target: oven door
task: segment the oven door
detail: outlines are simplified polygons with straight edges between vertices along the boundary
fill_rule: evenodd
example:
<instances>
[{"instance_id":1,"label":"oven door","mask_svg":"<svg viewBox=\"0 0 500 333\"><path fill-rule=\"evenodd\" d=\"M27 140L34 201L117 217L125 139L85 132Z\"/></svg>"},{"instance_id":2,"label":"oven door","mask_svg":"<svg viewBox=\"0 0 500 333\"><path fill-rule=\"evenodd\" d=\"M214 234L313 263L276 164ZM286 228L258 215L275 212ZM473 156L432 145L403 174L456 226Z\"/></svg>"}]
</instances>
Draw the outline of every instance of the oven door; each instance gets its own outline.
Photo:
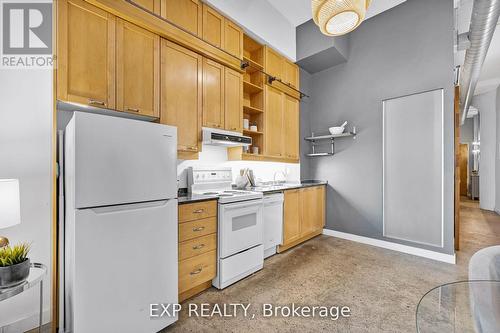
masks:
<instances>
[{"instance_id":1,"label":"oven door","mask_svg":"<svg viewBox=\"0 0 500 333\"><path fill-rule=\"evenodd\" d=\"M220 258L225 258L242 251L258 245L262 244L263 232L263 202L261 198L257 200L245 201L241 202L224 204L219 204L219 252Z\"/></svg>"}]
</instances>

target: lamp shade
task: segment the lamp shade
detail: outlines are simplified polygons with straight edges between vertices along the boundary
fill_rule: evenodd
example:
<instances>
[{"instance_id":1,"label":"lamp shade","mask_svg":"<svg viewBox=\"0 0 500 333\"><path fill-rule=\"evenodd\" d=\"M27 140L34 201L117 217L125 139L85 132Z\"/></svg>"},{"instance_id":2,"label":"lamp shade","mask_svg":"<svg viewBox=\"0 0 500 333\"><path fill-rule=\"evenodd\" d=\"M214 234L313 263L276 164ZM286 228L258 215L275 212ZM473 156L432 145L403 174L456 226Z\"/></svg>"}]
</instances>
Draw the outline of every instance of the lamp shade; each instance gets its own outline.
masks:
<instances>
[{"instance_id":1,"label":"lamp shade","mask_svg":"<svg viewBox=\"0 0 500 333\"><path fill-rule=\"evenodd\" d=\"M326 35L333 36L338 36L343 35L353 30L359 26L366 16L366 12L372 0L312 0L312 14L314 22L319 26L321 32Z\"/></svg>"},{"instance_id":2,"label":"lamp shade","mask_svg":"<svg viewBox=\"0 0 500 333\"><path fill-rule=\"evenodd\" d=\"M0 229L10 227L20 223L20 204L19 181L16 179L0 179Z\"/></svg>"}]
</instances>

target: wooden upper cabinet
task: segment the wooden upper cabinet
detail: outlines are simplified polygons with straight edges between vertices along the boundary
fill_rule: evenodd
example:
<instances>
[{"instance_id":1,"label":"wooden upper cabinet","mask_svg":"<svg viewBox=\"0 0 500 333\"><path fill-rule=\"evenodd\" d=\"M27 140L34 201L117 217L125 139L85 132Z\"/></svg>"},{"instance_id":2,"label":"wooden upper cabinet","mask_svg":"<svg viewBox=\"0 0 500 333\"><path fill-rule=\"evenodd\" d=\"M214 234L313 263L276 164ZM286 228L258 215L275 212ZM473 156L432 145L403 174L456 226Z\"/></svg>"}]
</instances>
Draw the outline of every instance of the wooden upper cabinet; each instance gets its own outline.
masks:
<instances>
[{"instance_id":1,"label":"wooden upper cabinet","mask_svg":"<svg viewBox=\"0 0 500 333\"><path fill-rule=\"evenodd\" d=\"M286 59L284 61L283 69L284 67L283 76L283 80L284 82L289 84L296 89L300 88L299 87L299 70L298 66L294 63Z\"/></svg>"},{"instance_id":2,"label":"wooden upper cabinet","mask_svg":"<svg viewBox=\"0 0 500 333\"><path fill-rule=\"evenodd\" d=\"M287 245L297 240L301 237L301 208L302 208L300 200L300 190L296 189L294 190L290 190L284 191L284 211L283 234L283 245Z\"/></svg>"},{"instance_id":3,"label":"wooden upper cabinet","mask_svg":"<svg viewBox=\"0 0 500 333\"><path fill-rule=\"evenodd\" d=\"M215 128L224 128L224 103L225 91L224 66L211 60L204 58L203 61L203 126Z\"/></svg>"},{"instance_id":4,"label":"wooden upper cabinet","mask_svg":"<svg viewBox=\"0 0 500 333\"><path fill-rule=\"evenodd\" d=\"M161 0L131 0L135 3L151 12L152 12L159 15L160 13L160 1L163 1Z\"/></svg>"},{"instance_id":5,"label":"wooden upper cabinet","mask_svg":"<svg viewBox=\"0 0 500 333\"><path fill-rule=\"evenodd\" d=\"M280 79L284 79L283 75L284 69L284 61L285 61L284 57L269 47L265 45L265 64L264 69L267 73Z\"/></svg>"},{"instance_id":6,"label":"wooden upper cabinet","mask_svg":"<svg viewBox=\"0 0 500 333\"><path fill-rule=\"evenodd\" d=\"M115 108L115 16L108 13L81 0L59 0L57 4L58 22L57 93L57 99L100 107Z\"/></svg>"},{"instance_id":7,"label":"wooden upper cabinet","mask_svg":"<svg viewBox=\"0 0 500 333\"><path fill-rule=\"evenodd\" d=\"M198 0L161 0L161 16L182 28L198 36L202 36L202 23L203 19L202 17L203 9L202 2Z\"/></svg>"},{"instance_id":8,"label":"wooden upper cabinet","mask_svg":"<svg viewBox=\"0 0 500 333\"><path fill-rule=\"evenodd\" d=\"M209 6L203 3L203 39L209 43L217 47L222 49L224 46L224 26L225 20L223 16L215 10Z\"/></svg>"},{"instance_id":9,"label":"wooden upper cabinet","mask_svg":"<svg viewBox=\"0 0 500 333\"><path fill-rule=\"evenodd\" d=\"M286 158L299 159L299 134L300 130L299 125L299 101L285 94L284 97L284 149Z\"/></svg>"},{"instance_id":10,"label":"wooden upper cabinet","mask_svg":"<svg viewBox=\"0 0 500 333\"><path fill-rule=\"evenodd\" d=\"M233 55L241 59L243 58L243 31L239 26L227 19L225 19L224 28L224 50Z\"/></svg>"},{"instance_id":11,"label":"wooden upper cabinet","mask_svg":"<svg viewBox=\"0 0 500 333\"><path fill-rule=\"evenodd\" d=\"M159 117L160 60L160 37L148 31L128 22L117 18L116 41L116 69L117 109L128 112L151 116Z\"/></svg>"},{"instance_id":12,"label":"wooden upper cabinet","mask_svg":"<svg viewBox=\"0 0 500 333\"><path fill-rule=\"evenodd\" d=\"M203 60L202 56L198 54L166 40L162 40L161 45L161 109L160 122L163 124L177 126L178 151L196 152L200 151L201 137L202 95L202 68Z\"/></svg>"},{"instance_id":13,"label":"wooden upper cabinet","mask_svg":"<svg viewBox=\"0 0 500 333\"><path fill-rule=\"evenodd\" d=\"M242 74L226 67L225 70L225 106L224 104L225 115L224 120L226 130L235 131L241 132L243 128L242 124L243 118L243 83Z\"/></svg>"},{"instance_id":14,"label":"wooden upper cabinet","mask_svg":"<svg viewBox=\"0 0 500 333\"><path fill-rule=\"evenodd\" d=\"M281 157L283 156L283 141L284 137L283 132L283 122L284 100L284 93L277 89L271 86L266 86L265 118L265 144L266 150L265 154L270 156Z\"/></svg>"}]
</instances>

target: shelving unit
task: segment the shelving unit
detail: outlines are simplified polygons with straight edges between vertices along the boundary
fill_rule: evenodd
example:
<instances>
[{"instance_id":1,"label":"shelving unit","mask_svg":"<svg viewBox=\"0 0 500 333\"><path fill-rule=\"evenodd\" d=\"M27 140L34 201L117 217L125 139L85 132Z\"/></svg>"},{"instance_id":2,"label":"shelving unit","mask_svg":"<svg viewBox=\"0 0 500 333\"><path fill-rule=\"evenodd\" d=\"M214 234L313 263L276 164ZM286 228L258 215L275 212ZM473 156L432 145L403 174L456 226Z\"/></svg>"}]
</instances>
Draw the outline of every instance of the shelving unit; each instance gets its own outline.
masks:
<instances>
[{"instance_id":1,"label":"shelving unit","mask_svg":"<svg viewBox=\"0 0 500 333\"><path fill-rule=\"evenodd\" d=\"M258 131L243 130L243 134L252 137L253 146L259 147L259 154L257 155L243 152L242 148L229 148L228 153L230 159L239 160L255 160L263 157L264 147L264 128L265 124L264 109L264 75L260 72L264 66L264 46L254 40L245 34L243 40L243 58L248 64L243 75L243 118L249 120L250 125L257 125ZM249 147L250 152L253 147Z\"/></svg>"},{"instance_id":2,"label":"shelving unit","mask_svg":"<svg viewBox=\"0 0 500 333\"><path fill-rule=\"evenodd\" d=\"M305 137L304 140L311 142L312 153L306 154L306 156L311 157L316 157L333 156L335 153L335 139L342 138L351 137L356 138L356 132L348 132L350 133L345 133L334 135L328 135L314 136L314 132L311 137ZM316 141L330 140L330 146L331 148L329 152L316 152L315 148L317 144Z\"/></svg>"}]
</instances>

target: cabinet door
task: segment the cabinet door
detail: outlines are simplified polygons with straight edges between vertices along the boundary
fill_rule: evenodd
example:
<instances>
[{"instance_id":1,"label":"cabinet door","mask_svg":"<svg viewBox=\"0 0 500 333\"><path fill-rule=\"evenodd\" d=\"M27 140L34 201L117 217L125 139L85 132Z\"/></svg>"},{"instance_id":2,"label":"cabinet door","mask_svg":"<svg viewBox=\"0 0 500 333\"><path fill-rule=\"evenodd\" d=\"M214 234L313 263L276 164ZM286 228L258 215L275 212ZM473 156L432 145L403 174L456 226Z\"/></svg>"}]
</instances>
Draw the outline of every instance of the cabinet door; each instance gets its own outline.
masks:
<instances>
[{"instance_id":1,"label":"cabinet door","mask_svg":"<svg viewBox=\"0 0 500 333\"><path fill-rule=\"evenodd\" d=\"M287 95L284 95L284 152L286 158L299 159L299 101Z\"/></svg>"},{"instance_id":2,"label":"cabinet door","mask_svg":"<svg viewBox=\"0 0 500 333\"><path fill-rule=\"evenodd\" d=\"M160 0L133 0L133 2L146 9L151 12L155 13L156 14L160 14Z\"/></svg>"},{"instance_id":3,"label":"cabinet door","mask_svg":"<svg viewBox=\"0 0 500 333\"><path fill-rule=\"evenodd\" d=\"M202 56L198 54L166 40L162 40L161 53L161 109L160 122L169 125L177 126L178 146L178 150L190 152L198 152L201 139L202 90Z\"/></svg>"},{"instance_id":4,"label":"cabinet door","mask_svg":"<svg viewBox=\"0 0 500 333\"><path fill-rule=\"evenodd\" d=\"M315 209L318 213L316 217L315 224L315 231L319 231L323 229L325 225L326 205L326 186L315 186L317 187L313 187L315 191L316 202L315 205Z\"/></svg>"},{"instance_id":5,"label":"cabinet door","mask_svg":"<svg viewBox=\"0 0 500 333\"><path fill-rule=\"evenodd\" d=\"M161 15L168 20L177 25L198 36L202 36L202 16L203 10L201 1L197 0L161 0Z\"/></svg>"},{"instance_id":6,"label":"cabinet door","mask_svg":"<svg viewBox=\"0 0 500 333\"><path fill-rule=\"evenodd\" d=\"M301 237L308 235L315 231L319 213L315 210L316 206L316 192L314 187L309 187L300 189L300 204L302 205L301 214Z\"/></svg>"},{"instance_id":7,"label":"cabinet door","mask_svg":"<svg viewBox=\"0 0 500 333\"><path fill-rule=\"evenodd\" d=\"M203 126L215 128L224 128L224 66L208 59L204 58L203 61Z\"/></svg>"},{"instance_id":8,"label":"cabinet door","mask_svg":"<svg viewBox=\"0 0 500 333\"><path fill-rule=\"evenodd\" d=\"M115 108L115 17L108 13L81 0L61 0L57 2L58 8L58 40L57 99L100 107Z\"/></svg>"},{"instance_id":9,"label":"cabinet door","mask_svg":"<svg viewBox=\"0 0 500 333\"><path fill-rule=\"evenodd\" d=\"M324 227L325 215L325 191L324 186L316 186L312 187L302 188L300 191L300 201L302 206L301 223L301 238L315 232L321 231Z\"/></svg>"},{"instance_id":10,"label":"cabinet door","mask_svg":"<svg viewBox=\"0 0 500 333\"><path fill-rule=\"evenodd\" d=\"M159 64L160 52L160 37L148 31L128 22L118 19L117 22L116 65L117 75L116 83L117 93L117 109L128 112L157 117L159 116L159 93L160 79L159 74L160 68Z\"/></svg>"},{"instance_id":11,"label":"cabinet door","mask_svg":"<svg viewBox=\"0 0 500 333\"><path fill-rule=\"evenodd\" d=\"M242 59L243 55L243 31L239 26L227 19L225 19L224 28L224 50L233 55L241 59Z\"/></svg>"},{"instance_id":12,"label":"cabinet door","mask_svg":"<svg viewBox=\"0 0 500 333\"><path fill-rule=\"evenodd\" d=\"M284 57L269 47L267 45L265 48L266 52L265 53L265 71L269 74L278 78L283 79L284 63Z\"/></svg>"},{"instance_id":13,"label":"cabinet door","mask_svg":"<svg viewBox=\"0 0 500 333\"><path fill-rule=\"evenodd\" d=\"M266 90L265 119L265 137L266 143L265 147L266 151L266 155L281 157L283 154L283 119L284 95L281 91L273 87L266 85Z\"/></svg>"},{"instance_id":14,"label":"cabinet door","mask_svg":"<svg viewBox=\"0 0 500 333\"><path fill-rule=\"evenodd\" d=\"M243 85L242 74L226 67L225 70L225 96L224 105L225 115L224 120L226 130L242 132L243 112Z\"/></svg>"},{"instance_id":15,"label":"cabinet door","mask_svg":"<svg viewBox=\"0 0 500 333\"><path fill-rule=\"evenodd\" d=\"M289 84L293 87L297 89L299 88L299 70L298 66L294 63L286 59L284 61L284 67L283 80L284 82Z\"/></svg>"},{"instance_id":16,"label":"cabinet door","mask_svg":"<svg viewBox=\"0 0 500 333\"><path fill-rule=\"evenodd\" d=\"M283 234L283 245L287 245L295 241L301 237L301 223L300 218L301 216L300 211L301 207L300 200L300 190L288 190L284 192L284 211Z\"/></svg>"},{"instance_id":17,"label":"cabinet door","mask_svg":"<svg viewBox=\"0 0 500 333\"><path fill-rule=\"evenodd\" d=\"M203 3L203 39L216 47L223 48L224 44L224 17L216 11L207 5Z\"/></svg>"}]
</instances>

